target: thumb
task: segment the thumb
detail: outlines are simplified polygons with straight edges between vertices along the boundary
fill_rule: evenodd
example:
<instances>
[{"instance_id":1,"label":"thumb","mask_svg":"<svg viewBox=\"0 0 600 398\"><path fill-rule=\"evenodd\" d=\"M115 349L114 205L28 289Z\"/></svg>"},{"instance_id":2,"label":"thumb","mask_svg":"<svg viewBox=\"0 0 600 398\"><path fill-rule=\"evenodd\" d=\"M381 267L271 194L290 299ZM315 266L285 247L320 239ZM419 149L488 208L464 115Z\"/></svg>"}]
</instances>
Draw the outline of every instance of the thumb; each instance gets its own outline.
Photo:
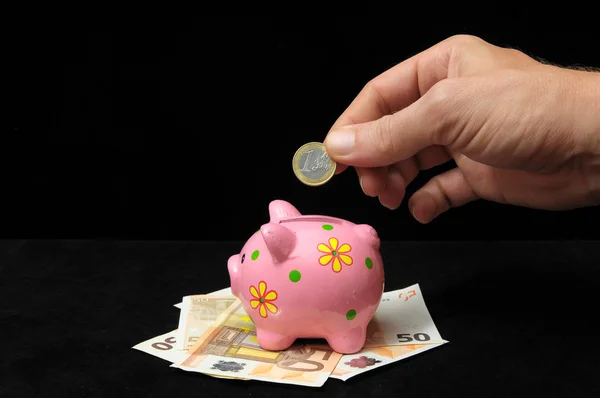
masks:
<instances>
[{"instance_id":1,"label":"thumb","mask_svg":"<svg viewBox=\"0 0 600 398\"><path fill-rule=\"evenodd\" d=\"M428 146L434 145L430 119L421 117L419 108L416 104L392 115L387 115L379 119L369 122L345 126L330 132L324 140L325 149L330 157L337 162L345 165L361 167L376 167L390 165L409 158Z\"/></svg>"},{"instance_id":2,"label":"thumb","mask_svg":"<svg viewBox=\"0 0 600 398\"><path fill-rule=\"evenodd\" d=\"M460 81L445 79L435 85L414 103L407 107L395 113L370 122L348 125L330 132L324 141L325 148L329 156L337 162L346 165L360 167L378 167L390 165L409 158L426 148L435 145L452 145L460 132L457 127L459 121L463 115L463 107L466 97Z\"/></svg>"}]
</instances>

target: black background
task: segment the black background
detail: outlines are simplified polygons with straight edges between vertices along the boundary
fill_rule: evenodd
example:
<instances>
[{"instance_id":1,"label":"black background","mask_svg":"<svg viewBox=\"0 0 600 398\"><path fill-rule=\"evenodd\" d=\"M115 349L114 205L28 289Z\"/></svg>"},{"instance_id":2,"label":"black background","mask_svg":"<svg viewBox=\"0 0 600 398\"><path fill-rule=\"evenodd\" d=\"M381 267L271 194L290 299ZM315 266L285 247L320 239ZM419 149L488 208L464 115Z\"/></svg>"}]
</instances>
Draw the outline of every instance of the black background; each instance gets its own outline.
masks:
<instances>
[{"instance_id":1,"label":"black background","mask_svg":"<svg viewBox=\"0 0 600 398\"><path fill-rule=\"evenodd\" d=\"M95 238L185 240L243 240L267 219L267 205L273 199L287 199L303 213L328 214L374 225L384 240L543 239L598 238L600 233L595 225L600 209L583 209L567 212L547 212L478 201L450 211L428 226L420 225L408 213L405 201L399 210L389 211L362 193L354 169L317 188L304 186L293 175L290 162L295 150L307 141L322 141L331 125L368 80L406 58L454 34L473 34L499 46L511 46L558 64L600 66L596 27L566 16L553 21L534 12L518 11L500 15L492 11L459 19L448 11L447 18L424 23L415 15L309 17L301 16L208 16L182 19L177 25L149 23L116 29L108 22L103 26L44 24L21 22L7 41L6 53L9 123L3 136L3 179L0 236L10 238ZM436 170L422 173L408 189L408 195L425 182Z\"/></svg>"}]
</instances>

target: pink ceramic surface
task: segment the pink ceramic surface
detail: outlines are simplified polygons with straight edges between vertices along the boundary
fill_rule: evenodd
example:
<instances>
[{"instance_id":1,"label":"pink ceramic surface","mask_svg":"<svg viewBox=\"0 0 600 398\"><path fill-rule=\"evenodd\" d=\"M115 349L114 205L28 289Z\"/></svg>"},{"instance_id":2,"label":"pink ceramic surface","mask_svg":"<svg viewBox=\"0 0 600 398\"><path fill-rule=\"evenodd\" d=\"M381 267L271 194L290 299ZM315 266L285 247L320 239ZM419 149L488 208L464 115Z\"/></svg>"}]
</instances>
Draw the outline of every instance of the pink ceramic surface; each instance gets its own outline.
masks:
<instances>
[{"instance_id":1,"label":"pink ceramic surface","mask_svg":"<svg viewBox=\"0 0 600 398\"><path fill-rule=\"evenodd\" d=\"M325 338L335 351L346 354L358 352L365 343L367 326L377 308L383 293L384 269L379 251L380 241L375 230L367 225L360 225L338 218L315 215L302 215L288 202L277 200L269 204L270 222L264 225L246 242L240 253L229 257L228 264L232 293L240 299L246 311L255 323L258 342L265 350L282 350L288 348L298 338Z\"/></svg>"}]
</instances>

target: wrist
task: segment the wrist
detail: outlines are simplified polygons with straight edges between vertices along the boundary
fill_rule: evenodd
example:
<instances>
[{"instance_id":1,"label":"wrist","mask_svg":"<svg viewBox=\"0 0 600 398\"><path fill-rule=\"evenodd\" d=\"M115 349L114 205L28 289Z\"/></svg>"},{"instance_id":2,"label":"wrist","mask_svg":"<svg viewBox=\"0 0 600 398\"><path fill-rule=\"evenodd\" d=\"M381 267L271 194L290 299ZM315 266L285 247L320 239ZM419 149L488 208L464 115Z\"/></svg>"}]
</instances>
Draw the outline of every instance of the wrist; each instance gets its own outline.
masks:
<instances>
[{"instance_id":1,"label":"wrist","mask_svg":"<svg viewBox=\"0 0 600 398\"><path fill-rule=\"evenodd\" d=\"M581 138L581 146L579 151L577 151L581 159L582 172L587 185L590 197L595 205L600 205L600 72L582 71L576 71L576 106L574 110L576 123L576 132Z\"/></svg>"}]
</instances>

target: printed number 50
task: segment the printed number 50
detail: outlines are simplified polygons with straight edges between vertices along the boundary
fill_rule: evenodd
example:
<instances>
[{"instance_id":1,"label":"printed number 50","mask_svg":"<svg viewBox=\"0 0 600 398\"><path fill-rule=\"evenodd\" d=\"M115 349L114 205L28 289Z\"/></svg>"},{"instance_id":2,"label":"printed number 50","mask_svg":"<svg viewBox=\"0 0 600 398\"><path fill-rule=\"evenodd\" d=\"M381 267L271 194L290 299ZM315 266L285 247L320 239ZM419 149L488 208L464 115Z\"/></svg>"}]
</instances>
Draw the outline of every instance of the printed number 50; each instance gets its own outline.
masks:
<instances>
[{"instance_id":1,"label":"printed number 50","mask_svg":"<svg viewBox=\"0 0 600 398\"><path fill-rule=\"evenodd\" d=\"M409 342L415 340L421 342L430 340L430 336L428 334L424 333L415 333L412 337L409 333L405 333L403 334L397 334L397 339L398 337L399 342Z\"/></svg>"},{"instance_id":2,"label":"printed number 50","mask_svg":"<svg viewBox=\"0 0 600 398\"><path fill-rule=\"evenodd\" d=\"M175 337L170 337L166 339L165 338L164 342L156 342L152 344L152 347L158 350L169 350L173 349L173 345L177 343L176 342Z\"/></svg>"}]
</instances>

